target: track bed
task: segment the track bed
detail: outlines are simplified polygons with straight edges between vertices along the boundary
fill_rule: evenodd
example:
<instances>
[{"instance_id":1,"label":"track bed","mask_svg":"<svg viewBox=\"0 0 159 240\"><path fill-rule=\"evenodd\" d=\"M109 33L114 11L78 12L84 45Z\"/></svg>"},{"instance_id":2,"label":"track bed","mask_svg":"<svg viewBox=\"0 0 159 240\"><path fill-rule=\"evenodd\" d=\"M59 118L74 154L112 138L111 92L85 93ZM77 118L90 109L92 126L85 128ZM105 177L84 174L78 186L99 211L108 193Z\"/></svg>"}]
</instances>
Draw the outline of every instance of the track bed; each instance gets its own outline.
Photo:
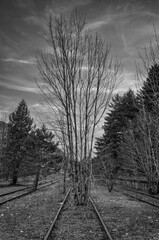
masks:
<instances>
[{"instance_id":1,"label":"track bed","mask_svg":"<svg viewBox=\"0 0 159 240\"><path fill-rule=\"evenodd\" d=\"M68 240L66 239L73 240L77 239L80 240L103 240L103 239L107 240L108 238L106 237L98 218L90 201L89 202L88 206L74 206L74 202L72 196L70 196L66 204L65 204L61 213L58 220L55 225L53 232L49 238L49 240L65 240L63 239Z\"/></svg>"}]
</instances>

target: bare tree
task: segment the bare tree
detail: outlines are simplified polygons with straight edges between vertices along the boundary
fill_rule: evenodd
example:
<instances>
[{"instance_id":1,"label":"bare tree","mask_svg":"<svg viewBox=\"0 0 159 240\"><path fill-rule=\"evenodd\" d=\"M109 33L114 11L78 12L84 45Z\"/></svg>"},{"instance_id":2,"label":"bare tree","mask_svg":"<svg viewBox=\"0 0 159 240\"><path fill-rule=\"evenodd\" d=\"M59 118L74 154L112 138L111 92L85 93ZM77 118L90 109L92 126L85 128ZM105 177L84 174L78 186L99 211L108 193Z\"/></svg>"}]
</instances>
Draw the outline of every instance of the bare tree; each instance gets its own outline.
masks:
<instances>
[{"instance_id":1,"label":"bare tree","mask_svg":"<svg viewBox=\"0 0 159 240\"><path fill-rule=\"evenodd\" d=\"M148 113L143 109L138 116L135 125L137 126L130 126L129 130L125 133L125 142L123 145L123 150L124 154L123 154L127 159L127 167L129 170L133 170L135 174L136 177L142 176L146 177L147 181L147 186L149 193L153 193L157 192L159 181L159 131L158 124L159 126L159 119Z\"/></svg>"},{"instance_id":2,"label":"bare tree","mask_svg":"<svg viewBox=\"0 0 159 240\"><path fill-rule=\"evenodd\" d=\"M43 82L43 87L40 83L39 86L48 104L56 115L60 113L66 128L66 139L69 152L69 162L74 194L75 204L87 204L90 189L91 177L91 160L94 141L94 136L96 128L106 110L114 89L115 89L121 80L121 68L120 64L117 60L113 60L111 56L111 50L109 46L105 46L104 42L98 34L93 35L86 30L86 25L85 18L75 10L69 18L62 16L53 19L50 17L48 24L48 32L46 38L48 45L48 50L39 52L37 59L37 63L41 78Z\"/></svg>"},{"instance_id":3,"label":"bare tree","mask_svg":"<svg viewBox=\"0 0 159 240\"><path fill-rule=\"evenodd\" d=\"M138 90L142 87L143 83L146 79L149 73L151 67L159 64L159 36L158 36L154 25L154 33L150 39L149 40L148 45L138 50L139 58L138 62L136 62L136 86ZM152 90L154 90L154 94L156 89L155 83L156 85L155 80L152 84ZM159 102L157 100L156 102L157 106Z\"/></svg>"},{"instance_id":4,"label":"bare tree","mask_svg":"<svg viewBox=\"0 0 159 240\"><path fill-rule=\"evenodd\" d=\"M125 164L127 170L134 171L136 176L142 176L146 177L148 182L147 186L150 193L159 192L159 158L158 154L159 134L159 117L158 113L159 105L159 97L158 93L159 89L159 38L154 27L154 35L150 40L148 45L142 49L140 49L139 56L140 62L136 63L137 69L136 73L137 79L138 97L139 103L139 113L135 122L130 123L130 127L125 133L125 141L123 144L123 156Z\"/></svg>"},{"instance_id":5,"label":"bare tree","mask_svg":"<svg viewBox=\"0 0 159 240\"><path fill-rule=\"evenodd\" d=\"M159 94L158 96L159 88L159 37L157 34L155 27L154 28L154 33L149 41L148 46L139 51L140 63L142 64L137 64L137 71L136 77L137 75L137 81L139 88L141 107L140 113L138 117L138 125L140 136L140 142L138 142L138 146L136 146L136 151L138 147L139 154L141 152L140 156L140 160L142 168L146 175L148 180L148 189L150 193L155 191L153 182L157 187L157 192L159 192L159 161L158 155L159 131L158 127L159 123L159 116L158 112L159 108Z\"/></svg>"},{"instance_id":6,"label":"bare tree","mask_svg":"<svg viewBox=\"0 0 159 240\"><path fill-rule=\"evenodd\" d=\"M53 110L53 112L50 112L50 106L48 109L48 113L47 117L48 121L49 119L48 124L51 125L51 128L54 132L56 137L60 143L62 149L63 155L63 162L62 166L63 172L63 193L66 193L66 178L67 172L69 168L69 152L68 139L67 128L67 124L64 119L63 116L65 114L61 114L60 110L59 112L58 112ZM50 120L50 116L55 116L54 117L53 119L51 118ZM49 114L51 113L51 115Z\"/></svg>"}]
</instances>

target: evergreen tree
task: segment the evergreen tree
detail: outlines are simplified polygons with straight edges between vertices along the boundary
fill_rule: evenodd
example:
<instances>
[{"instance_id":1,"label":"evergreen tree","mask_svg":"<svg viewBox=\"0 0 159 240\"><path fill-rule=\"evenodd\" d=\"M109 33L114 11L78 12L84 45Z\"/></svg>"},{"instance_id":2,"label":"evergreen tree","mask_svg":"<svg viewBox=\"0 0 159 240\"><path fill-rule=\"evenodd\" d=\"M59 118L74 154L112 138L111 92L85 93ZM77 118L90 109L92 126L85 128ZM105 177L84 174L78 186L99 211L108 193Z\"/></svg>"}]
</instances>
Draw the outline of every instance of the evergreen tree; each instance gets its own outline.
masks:
<instances>
[{"instance_id":1,"label":"evergreen tree","mask_svg":"<svg viewBox=\"0 0 159 240\"><path fill-rule=\"evenodd\" d=\"M105 143L104 135L100 136L102 137L98 137L96 138L95 147L96 151L96 155L99 155L102 151L104 149Z\"/></svg>"},{"instance_id":2,"label":"evergreen tree","mask_svg":"<svg viewBox=\"0 0 159 240\"><path fill-rule=\"evenodd\" d=\"M158 159L158 121L159 99L159 64L155 63L155 64L151 66L148 70L147 78L143 83L143 85L140 90L137 97L140 105L140 113L138 116L136 124L132 124L131 134L126 135L126 140L131 139L131 135L133 136L133 140L131 146L126 143L124 145L124 149L128 146L128 153L132 153L137 156L133 159L136 165L135 168L138 174L147 176L148 180L151 184L150 185L150 189L151 189L154 176L158 179L157 174L158 176L158 169L156 172L156 168ZM133 143L136 147L136 150L138 150L138 156L133 150ZM157 184L158 188L159 190L159 184ZM145 164L149 164L148 166Z\"/></svg>"},{"instance_id":3,"label":"evergreen tree","mask_svg":"<svg viewBox=\"0 0 159 240\"><path fill-rule=\"evenodd\" d=\"M139 94L140 101L142 101L145 107L145 110L149 112L154 112L154 114L159 107L159 64L154 64L149 70L147 79L146 80L143 84L143 85Z\"/></svg>"},{"instance_id":4,"label":"evergreen tree","mask_svg":"<svg viewBox=\"0 0 159 240\"><path fill-rule=\"evenodd\" d=\"M119 104L120 100L121 102L121 97L117 94L112 100L111 104L109 106L110 110L106 117L105 116L105 121L103 126L102 128L104 129L104 133L102 137L98 138L96 138L95 148L97 152L96 151L97 156L103 154L104 150L108 147L108 145L110 142L109 136L108 136L110 132L110 127L115 110Z\"/></svg>"},{"instance_id":5,"label":"evergreen tree","mask_svg":"<svg viewBox=\"0 0 159 240\"><path fill-rule=\"evenodd\" d=\"M5 176L7 180L8 174L8 164L7 166L6 162L4 162L5 149L7 138L7 123L3 122L5 121L0 121L0 177L4 177Z\"/></svg>"},{"instance_id":6,"label":"evergreen tree","mask_svg":"<svg viewBox=\"0 0 159 240\"><path fill-rule=\"evenodd\" d=\"M9 115L9 119L7 136L6 153L6 158L7 156L10 172L10 174L12 178L12 184L14 185L17 183L20 166L25 156L26 152L26 140L30 131L31 131L33 120L30 116L25 100L22 100L15 111Z\"/></svg>"},{"instance_id":7,"label":"evergreen tree","mask_svg":"<svg viewBox=\"0 0 159 240\"><path fill-rule=\"evenodd\" d=\"M139 110L137 106L138 105L133 91L130 88L123 96L119 96L118 93L112 100L112 102L110 106L110 111L105 118L104 127L103 125L104 133L102 137L103 138L98 138L95 147L97 151L97 156L99 157L103 157L104 161L110 161L109 165L113 172L115 173L119 167L122 168L122 160L120 148L121 148L121 144L123 140L123 135L124 131L128 128L131 121L134 121L134 119Z\"/></svg>"},{"instance_id":8,"label":"evergreen tree","mask_svg":"<svg viewBox=\"0 0 159 240\"><path fill-rule=\"evenodd\" d=\"M41 128L34 129L31 133L29 139L28 138L29 147L28 149L30 153L31 153L33 158L32 165L36 172L36 176L34 185L34 189L37 189L39 178L41 168L47 165L47 164L51 164L52 161L55 157L55 152L57 149L58 143L54 143L53 141L54 135L46 128L44 124L43 124Z\"/></svg>"}]
</instances>

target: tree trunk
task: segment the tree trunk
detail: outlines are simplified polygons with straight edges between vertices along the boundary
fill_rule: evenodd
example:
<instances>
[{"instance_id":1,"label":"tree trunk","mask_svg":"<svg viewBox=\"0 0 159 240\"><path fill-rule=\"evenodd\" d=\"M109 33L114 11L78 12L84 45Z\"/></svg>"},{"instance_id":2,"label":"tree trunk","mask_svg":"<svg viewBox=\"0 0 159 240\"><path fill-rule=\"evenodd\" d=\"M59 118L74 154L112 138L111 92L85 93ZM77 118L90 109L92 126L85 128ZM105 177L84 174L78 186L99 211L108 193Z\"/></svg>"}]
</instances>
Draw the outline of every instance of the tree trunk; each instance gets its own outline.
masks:
<instances>
[{"instance_id":1,"label":"tree trunk","mask_svg":"<svg viewBox=\"0 0 159 240\"><path fill-rule=\"evenodd\" d=\"M15 164L14 162L15 165L13 167L13 172L12 175L13 173L12 178L12 185L16 185L18 180L18 175L20 166L21 160L18 156L16 159L15 157Z\"/></svg>"},{"instance_id":2,"label":"tree trunk","mask_svg":"<svg viewBox=\"0 0 159 240\"><path fill-rule=\"evenodd\" d=\"M34 183L33 190L37 190L38 182L39 181L40 171L41 167L39 166L38 165L37 169Z\"/></svg>"},{"instance_id":3,"label":"tree trunk","mask_svg":"<svg viewBox=\"0 0 159 240\"><path fill-rule=\"evenodd\" d=\"M113 180L111 179L112 180L108 180L107 183L107 187L109 192L111 192L113 189Z\"/></svg>"},{"instance_id":4,"label":"tree trunk","mask_svg":"<svg viewBox=\"0 0 159 240\"><path fill-rule=\"evenodd\" d=\"M5 175L5 180L8 181L9 177L9 172L7 170L7 173Z\"/></svg>"},{"instance_id":5,"label":"tree trunk","mask_svg":"<svg viewBox=\"0 0 159 240\"><path fill-rule=\"evenodd\" d=\"M65 157L65 153L64 156L64 160L63 169L64 173L63 178L63 192L65 195L66 191L66 177L68 165L68 157Z\"/></svg>"},{"instance_id":6,"label":"tree trunk","mask_svg":"<svg viewBox=\"0 0 159 240\"><path fill-rule=\"evenodd\" d=\"M75 205L87 205L89 197L90 183L90 175L89 168L87 168L87 163L76 163L75 165L74 188L74 197Z\"/></svg>"},{"instance_id":7,"label":"tree trunk","mask_svg":"<svg viewBox=\"0 0 159 240\"><path fill-rule=\"evenodd\" d=\"M64 168L64 172L63 179L63 192L65 195L66 191L66 174L67 170L65 166Z\"/></svg>"},{"instance_id":8,"label":"tree trunk","mask_svg":"<svg viewBox=\"0 0 159 240\"><path fill-rule=\"evenodd\" d=\"M111 169L110 172L108 174L108 178L106 182L107 182L107 187L109 192L111 192L113 189L113 184L114 186L113 181L113 174Z\"/></svg>"},{"instance_id":9,"label":"tree trunk","mask_svg":"<svg viewBox=\"0 0 159 240\"><path fill-rule=\"evenodd\" d=\"M16 164L18 165L14 168L16 169L13 169L12 181L12 185L16 185L18 180L18 174L19 168L19 164Z\"/></svg>"},{"instance_id":10,"label":"tree trunk","mask_svg":"<svg viewBox=\"0 0 159 240\"><path fill-rule=\"evenodd\" d=\"M157 189L156 193L159 194L159 180L157 183Z\"/></svg>"},{"instance_id":11,"label":"tree trunk","mask_svg":"<svg viewBox=\"0 0 159 240\"><path fill-rule=\"evenodd\" d=\"M16 185L18 180L18 172L16 168L13 172L12 180L12 184L10 185Z\"/></svg>"},{"instance_id":12,"label":"tree trunk","mask_svg":"<svg viewBox=\"0 0 159 240\"><path fill-rule=\"evenodd\" d=\"M149 177L148 181L148 185L147 189L148 187L148 192L150 195L154 195L155 194L154 187L154 179L152 178L151 180Z\"/></svg>"}]
</instances>

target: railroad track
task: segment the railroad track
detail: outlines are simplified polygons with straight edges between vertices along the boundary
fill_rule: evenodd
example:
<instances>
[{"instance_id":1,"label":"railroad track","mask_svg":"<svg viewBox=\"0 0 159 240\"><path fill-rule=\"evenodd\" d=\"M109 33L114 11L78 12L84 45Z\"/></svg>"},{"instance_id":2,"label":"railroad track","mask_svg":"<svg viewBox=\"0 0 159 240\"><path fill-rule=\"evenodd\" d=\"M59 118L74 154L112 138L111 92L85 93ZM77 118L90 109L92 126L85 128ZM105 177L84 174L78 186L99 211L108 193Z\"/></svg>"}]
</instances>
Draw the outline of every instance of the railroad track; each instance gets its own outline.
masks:
<instances>
[{"instance_id":1,"label":"railroad track","mask_svg":"<svg viewBox=\"0 0 159 240\"><path fill-rule=\"evenodd\" d=\"M2 194L0 194L0 198L11 194L15 193L25 190L29 189L28 190L32 187L26 187L12 191L9 191Z\"/></svg>"},{"instance_id":2,"label":"railroad track","mask_svg":"<svg viewBox=\"0 0 159 240\"><path fill-rule=\"evenodd\" d=\"M153 199L157 199L159 202L159 196L150 195L150 194L136 190L137 189L133 189L126 187L121 187L124 189L128 191L138 193L145 196L150 197Z\"/></svg>"},{"instance_id":3,"label":"railroad track","mask_svg":"<svg viewBox=\"0 0 159 240\"><path fill-rule=\"evenodd\" d=\"M25 187L27 188L20 189L10 192L5 193L0 195L0 206L12 201L16 199L18 199L25 196L30 194L45 187L49 186L58 182L62 180L58 180L56 181L51 181L39 184L37 190L30 189L32 188L30 187ZM18 196L17 194L18 192Z\"/></svg>"},{"instance_id":4,"label":"railroad track","mask_svg":"<svg viewBox=\"0 0 159 240\"><path fill-rule=\"evenodd\" d=\"M2 194L0 194L0 198L11 194L19 192L24 190L28 190L32 188L32 186L28 186L26 187L25 185L25 187L11 191L6 192ZM45 181L40 181L38 185L38 186L46 184L52 182L49 180L50 181L43 180Z\"/></svg>"},{"instance_id":5,"label":"railroad track","mask_svg":"<svg viewBox=\"0 0 159 240\"><path fill-rule=\"evenodd\" d=\"M102 218L94 202L92 198L90 197L89 199L92 205L97 216L104 231L105 235L105 237L109 240L113 240L113 239L109 231Z\"/></svg>"},{"instance_id":6,"label":"railroad track","mask_svg":"<svg viewBox=\"0 0 159 240\"><path fill-rule=\"evenodd\" d=\"M67 193L58 211L52 223L51 224L49 229L47 233L44 238L44 240L48 240L52 237L51 236L52 233L58 218L59 218L59 216L61 213L62 209L64 206L69 196L71 189L72 188L70 188Z\"/></svg>"},{"instance_id":7,"label":"railroad track","mask_svg":"<svg viewBox=\"0 0 159 240\"><path fill-rule=\"evenodd\" d=\"M121 192L125 195L130 197L139 201L150 205L154 207L159 208L159 197L155 196L152 196L146 193L143 193L143 192L128 188L124 187L123 187L119 189L114 189L116 188L112 189L117 192Z\"/></svg>"},{"instance_id":8,"label":"railroad track","mask_svg":"<svg viewBox=\"0 0 159 240\"><path fill-rule=\"evenodd\" d=\"M59 216L62 215L62 211L64 208L65 204L66 204L70 194L71 190L72 189L69 189L57 213L50 226L50 227L43 240L51 240L55 238L52 236L53 232L55 229L55 224L57 229L57 221L59 220ZM92 206L94 211L97 218L100 223L101 229L102 227L102 232L104 232L104 239L107 240L113 240L113 238L112 238L110 233L108 229L103 221L101 216L92 198L90 196L89 200Z\"/></svg>"}]
</instances>

